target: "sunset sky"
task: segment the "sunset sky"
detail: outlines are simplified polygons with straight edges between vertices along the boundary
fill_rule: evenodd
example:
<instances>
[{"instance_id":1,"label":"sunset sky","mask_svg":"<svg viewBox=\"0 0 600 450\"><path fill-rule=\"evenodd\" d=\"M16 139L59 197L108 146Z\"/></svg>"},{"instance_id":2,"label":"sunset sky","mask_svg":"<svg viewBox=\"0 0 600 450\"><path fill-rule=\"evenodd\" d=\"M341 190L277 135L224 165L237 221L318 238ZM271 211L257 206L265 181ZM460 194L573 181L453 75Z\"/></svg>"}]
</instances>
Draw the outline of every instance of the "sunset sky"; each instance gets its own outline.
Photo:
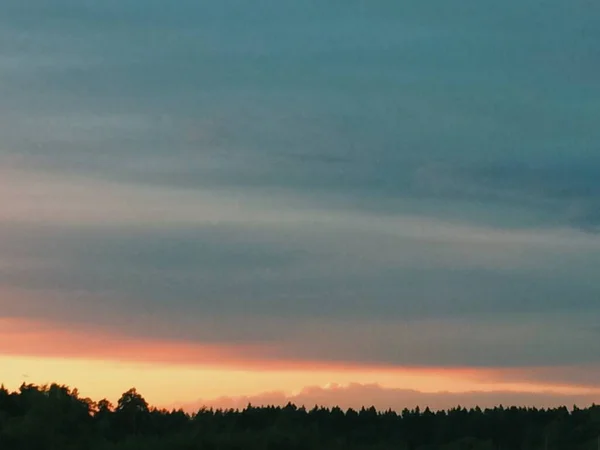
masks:
<instances>
[{"instance_id":1,"label":"sunset sky","mask_svg":"<svg viewBox=\"0 0 600 450\"><path fill-rule=\"evenodd\" d=\"M60 382L78 388L86 397L115 399L133 385L154 405L194 409L204 404L237 408L250 402L392 407L513 404L544 405L600 403L600 4L587 0L427 0L1 0L0 13L0 382L14 390L22 383Z\"/></svg>"}]
</instances>

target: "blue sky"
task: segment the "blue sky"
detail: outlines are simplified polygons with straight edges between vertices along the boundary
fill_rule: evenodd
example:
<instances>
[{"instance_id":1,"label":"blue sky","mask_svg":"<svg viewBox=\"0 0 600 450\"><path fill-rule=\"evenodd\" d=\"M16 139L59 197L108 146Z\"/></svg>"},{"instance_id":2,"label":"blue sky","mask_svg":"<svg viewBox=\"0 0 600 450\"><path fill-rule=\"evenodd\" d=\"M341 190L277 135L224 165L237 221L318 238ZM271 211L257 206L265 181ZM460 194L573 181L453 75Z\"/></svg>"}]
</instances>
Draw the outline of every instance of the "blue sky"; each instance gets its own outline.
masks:
<instances>
[{"instance_id":1,"label":"blue sky","mask_svg":"<svg viewBox=\"0 0 600 450\"><path fill-rule=\"evenodd\" d=\"M223 343L253 342L277 344L278 351L298 359L400 365L512 367L599 365L600 265L600 81L600 8L592 1L406 1L256 1L4 0L0 6L0 275L3 316L49 320L62 326L83 322L137 336Z\"/></svg>"}]
</instances>

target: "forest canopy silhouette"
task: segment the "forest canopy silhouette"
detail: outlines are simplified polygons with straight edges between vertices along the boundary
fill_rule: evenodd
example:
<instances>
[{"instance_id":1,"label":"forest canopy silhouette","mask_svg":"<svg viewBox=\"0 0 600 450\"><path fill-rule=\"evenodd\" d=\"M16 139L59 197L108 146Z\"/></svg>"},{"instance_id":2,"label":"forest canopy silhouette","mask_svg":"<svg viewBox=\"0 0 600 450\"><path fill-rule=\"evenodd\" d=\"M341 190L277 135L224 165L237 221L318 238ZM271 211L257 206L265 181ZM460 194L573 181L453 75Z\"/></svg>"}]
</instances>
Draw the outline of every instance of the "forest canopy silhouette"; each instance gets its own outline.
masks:
<instances>
[{"instance_id":1,"label":"forest canopy silhouette","mask_svg":"<svg viewBox=\"0 0 600 450\"><path fill-rule=\"evenodd\" d=\"M203 407L191 415L181 410L169 410L152 407L134 387L122 394L115 406L105 399L97 401L82 397L77 390L59 384L45 385L22 384L16 392L10 392L3 385L0 389L0 450L124 449L213 450L256 449L273 450L282 449L333 449L476 450L480 449L499 450L559 450L566 449L597 450L600 446L600 406L593 405L584 409L562 407L547 409L499 406L488 409L456 407L448 410L432 411L428 408L397 411L378 411L374 407L343 410L339 407L299 406L290 403L285 406L248 406L243 409L215 409Z\"/></svg>"}]
</instances>

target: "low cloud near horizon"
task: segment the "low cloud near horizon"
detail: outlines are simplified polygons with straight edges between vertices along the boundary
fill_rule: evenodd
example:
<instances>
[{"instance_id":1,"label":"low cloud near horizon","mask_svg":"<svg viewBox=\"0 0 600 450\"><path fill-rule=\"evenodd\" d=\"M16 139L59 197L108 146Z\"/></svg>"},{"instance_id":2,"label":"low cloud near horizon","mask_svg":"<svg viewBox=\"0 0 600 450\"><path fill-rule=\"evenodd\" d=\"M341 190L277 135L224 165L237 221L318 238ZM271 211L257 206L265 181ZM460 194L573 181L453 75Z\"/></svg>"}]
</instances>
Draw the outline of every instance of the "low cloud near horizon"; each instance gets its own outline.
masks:
<instances>
[{"instance_id":1,"label":"low cloud near horizon","mask_svg":"<svg viewBox=\"0 0 600 450\"><path fill-rule=\"evenodd\" d=\"M172 406L193 413L204 407L226 409L243 409L249 405L258 406L284 406L290 403L305 408L338 406L345 410L350 408L357 410L373 406L380 411L391 410L399 413L405 408L411 410L419 407L421 411L427 408L433 410L446 410L457 407L472 408L479 407L483 409L499 406L516 406L546 408L565 406L569 408L576 406L581 408L596 404L600 398L600 391L584 394L563 394L549 391L532 393L528 392L502 391L438 392L424 393L416 390L385 388L377 384L363 384L353 383L345 386L337 385L307 387L297 394L287 395L282 392L268 392L251 396L225 397L175 405Z\"/></svg>"}]
</instances>

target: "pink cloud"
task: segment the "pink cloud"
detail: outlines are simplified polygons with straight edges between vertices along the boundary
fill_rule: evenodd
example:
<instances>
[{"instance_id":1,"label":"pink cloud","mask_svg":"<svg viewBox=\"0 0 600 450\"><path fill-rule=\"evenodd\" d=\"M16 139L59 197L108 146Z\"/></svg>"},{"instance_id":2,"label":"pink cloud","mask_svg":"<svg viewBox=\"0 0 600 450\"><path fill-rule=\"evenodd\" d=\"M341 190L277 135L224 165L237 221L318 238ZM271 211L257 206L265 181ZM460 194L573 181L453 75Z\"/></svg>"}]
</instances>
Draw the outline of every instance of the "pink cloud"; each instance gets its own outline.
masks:
<instances>
[{"instance_id":1,"label":"pink cloud","mask_svg":"<svg viewBox=\"0 0 600 450\"><path fill-rule=\"evenodd\" d=\"M428 407L433 410L446 409L458 406L471 407L478 406L482 408L504 405L548 407L577 405L581 407L600 402L600 390L582 394L567 394L549 391L541 392L491 391L474 391L453 393L447 392L426 393L415 390L386 388L376 384L362 384L354 383L346 386L330 385L325 387L313 386L304 388L301 392L289 395L282 392L267 392L256 395L235 397L222 397L175 405L191 412L196 411L202 406L241 409L250 404L257 405L278 405L283 406L289 402L310 408L316 405L329 407L338 406L344 409L374 406L380 410L390 409L400 411L405 408L411 409L418 406L422 409Z\"/></svg>"}]
</instances>

